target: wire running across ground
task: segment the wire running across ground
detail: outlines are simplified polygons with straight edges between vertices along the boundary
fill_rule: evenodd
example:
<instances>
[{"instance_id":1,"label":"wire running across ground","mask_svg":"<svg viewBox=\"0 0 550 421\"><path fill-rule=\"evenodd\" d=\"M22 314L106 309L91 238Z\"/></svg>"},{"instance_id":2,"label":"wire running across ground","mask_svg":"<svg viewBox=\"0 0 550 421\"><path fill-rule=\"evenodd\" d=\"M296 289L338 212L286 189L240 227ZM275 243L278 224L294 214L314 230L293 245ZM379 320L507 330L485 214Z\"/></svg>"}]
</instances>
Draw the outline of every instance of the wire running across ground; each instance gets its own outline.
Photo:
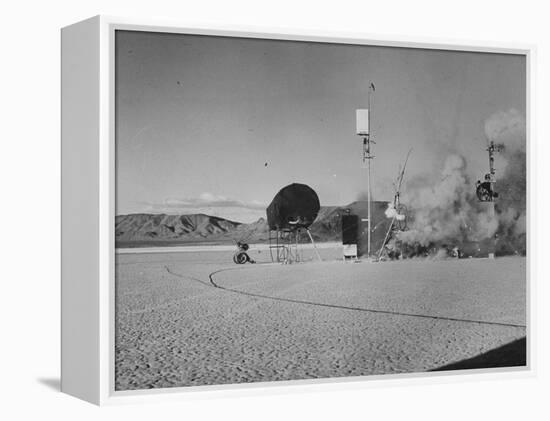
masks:
<instances>
[{"instance_id":1,"label":"wire running across ground","mask_svg":"<svg viewBox=\"0 0 550 421\"><path fill-rule=\"evenodd\" d=\"M188 279L202 284L209 287L213 287L223 291L246 296L276 301L305 305L362 312L370 313L394 315L398 316L420 318L457 322L508 327L515 328L526 329L526 325L509 323L467 319L432 315L392 311L379 309L345 306L335 304L321 303L311 301L269 296L226 287L219 284L214 280L214 275L229 271L240 270L247 270L244 268L227 268L214 271L209 274L209 283L198 278L179 274L172 271L166 266L165 267L168 273L183 279Z\"/></svg>"}]
</instances>

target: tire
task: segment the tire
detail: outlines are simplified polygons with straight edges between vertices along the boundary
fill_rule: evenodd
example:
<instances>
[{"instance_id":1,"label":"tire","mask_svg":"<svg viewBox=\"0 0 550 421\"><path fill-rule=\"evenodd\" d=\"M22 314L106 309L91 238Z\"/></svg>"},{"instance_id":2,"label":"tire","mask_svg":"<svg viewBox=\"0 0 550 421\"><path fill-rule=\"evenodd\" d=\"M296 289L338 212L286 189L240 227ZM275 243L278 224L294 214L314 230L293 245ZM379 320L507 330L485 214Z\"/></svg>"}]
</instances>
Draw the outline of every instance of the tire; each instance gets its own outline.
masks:
<instances>
[{"instance_id":1,"label":"tire","mask_svg":"<svg viewBox=\"0 0 550 421\"><path fill-rule=\"evenodd\" d=\"M235 254L233 259L236 264L245 264L249 259L248 255L244 252L240 252Z\"/></svg>"}]
</instances>

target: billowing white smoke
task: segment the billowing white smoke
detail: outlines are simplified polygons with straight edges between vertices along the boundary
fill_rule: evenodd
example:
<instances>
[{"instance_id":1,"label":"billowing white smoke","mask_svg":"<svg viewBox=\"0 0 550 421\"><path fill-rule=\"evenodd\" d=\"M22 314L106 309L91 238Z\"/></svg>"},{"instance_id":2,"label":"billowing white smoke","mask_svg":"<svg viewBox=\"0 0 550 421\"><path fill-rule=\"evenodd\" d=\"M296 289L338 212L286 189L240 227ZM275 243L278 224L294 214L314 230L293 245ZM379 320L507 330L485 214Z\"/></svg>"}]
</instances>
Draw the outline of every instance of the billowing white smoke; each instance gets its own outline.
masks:
<instances>
[{"instance_id":1,"label":"billowing white smoke","mask_svg":"<svg viewBox=\"0 0 550 421\"><path fill-rule=\"evenodd\" d=\"M516 110L512 109L508 111L495 113L485 123L485 132L488 140L503 146L503 150L498 155L498 167L496 189L500 195L497 204L497 215L493 218L491 206L487 203L480 203L475 194L475 186L468 176L466 159L459 155L451 155L446 158L440 177L433 177L433 183L414 188L414 181L404 189L403 200L411 212L409 230L398 233L398 239L407 244L426 246L439 243L458 244L467 241L479 241L496 235L510 245L505 252L511 252L518 249L517 241L525 243L525 237L520 237L525 231L525 118ZM386 216L393 217L395 211L393 205L386 210Z\"/></svg>"},{"instance_id":2,"label":"billowing white smoke","mask_svg":"<svg viewBox=\"0 0 550 421\"><path fill-rule=\"evenodd\" d=\"M494 114L485 121L484 127L486 136L488 140L501 142L507 146L517 148L525 148L525 143L520 141L525 139L525 119L519 111L515 109L511 109L507 111L500 111Z\"/></svg>"},{"instance_id":3,"label":"billowing white smoke","mask_svg":"<svg viewBox=\"0 0 550 421\"><path fill-rule=\"evenodd\" d=\"M411 229L399 234L399 239L410 244L418 243L423 246L444 241L462 241L468 238L476 239L494 235L497 229L498 225L494 219L490 217L489 210L478 207L476 202L474 188L466 174L466 160L460 155L451 155L445 161L441 176L433 185L418 189L407 196L406 201L413 214Z\"/></svg>"},{"instance_id":4,"label":"billowing white smoke","mask_svg":"<svg viewBox=\"0 0 550 421\"><path fill-rule=\"evenodd\" d=\"M404 221L406 217L406 215L402 214L401 215L395 207L395 206L393 202L388 202L387 207L385 211L385 216L392 219L395 218L395 220L400 221Z\"/></svg>"},{"instance_id":5,"label":"billowing white smoke","mask_svg":"<svg viewBox=\"0 0 550 421\"><path fill-rule=\"evenodd\" d=\"M498 165L497 179L509 177L517 177L518 168L513 168L508 172L508 166L511 161L520 159L524 160L525 148L526 125L524 116L517 109L511 109L507 111L500 111L494 114L485 121L484 127L487 140L492 141L500 148L500 152L497 157L497 167Z\"/></svg>"}]
</instances>

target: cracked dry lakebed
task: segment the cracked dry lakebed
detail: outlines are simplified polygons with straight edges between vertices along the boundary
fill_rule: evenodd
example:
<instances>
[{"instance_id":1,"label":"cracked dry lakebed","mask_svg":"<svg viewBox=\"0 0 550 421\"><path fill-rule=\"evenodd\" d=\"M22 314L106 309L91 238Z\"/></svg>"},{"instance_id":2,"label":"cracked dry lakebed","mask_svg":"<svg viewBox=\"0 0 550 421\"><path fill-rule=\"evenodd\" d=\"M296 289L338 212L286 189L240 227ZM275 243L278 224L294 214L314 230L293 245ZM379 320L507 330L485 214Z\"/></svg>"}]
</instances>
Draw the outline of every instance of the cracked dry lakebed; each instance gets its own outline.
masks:
<instances>
[{"instance_id":1,"label":"cracked dry lakebed","mask_svg":"<svg viewBox=\"0 0 550 421\"><path fill-rule=\"evenodd\" d=\"M525 365L525 345L509 348L509 344L517 344L526 337L526 259L522 257L428 261L405 260L397 262L344 264L327 250L322 250L324 261L285 265L267 263L268 253L253 255L258 264L233 265L231 251L208 250L190 252L118 253L116 259L115 376L116 390L126 390L358 376L432 371L487 355L481 367ZM460 368L480 368L463 364Z\"/></svg>"}]
</instances>

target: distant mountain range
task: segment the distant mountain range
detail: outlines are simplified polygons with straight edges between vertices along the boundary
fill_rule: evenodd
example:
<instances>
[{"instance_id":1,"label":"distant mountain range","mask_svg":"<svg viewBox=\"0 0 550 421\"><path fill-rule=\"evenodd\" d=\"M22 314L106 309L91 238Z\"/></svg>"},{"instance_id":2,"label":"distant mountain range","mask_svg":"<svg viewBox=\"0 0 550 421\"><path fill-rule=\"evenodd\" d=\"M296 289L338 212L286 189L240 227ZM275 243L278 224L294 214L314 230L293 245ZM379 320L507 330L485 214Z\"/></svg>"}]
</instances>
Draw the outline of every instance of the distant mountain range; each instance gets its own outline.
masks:
<instances>
[{"instance_id":1,"label":"distant mountain range","mask_svg":"<svg viewBox=\"0 0 550 421\"><path fill-rule=\"evenodd\" d=\"M115 230L116 248L131 247L168 246L186 244L232 244L238 241L250 243L264 243L269 241L269 229L265 218L261 218L252 223L242 223L204 214L178 215L156 214L130 214L117 216L115 222ZM360 201L351 203L347 206L322 206L315 221L310 228L313 237L317 242L336 241L341 239L341 216L348 208L351 213L366 217L367 211L367 203ZM382 241L389 222L384 213L388 202L373 202L372 215L374 232L373 237L373 245Z\"/></svg>"}]
</instances>

